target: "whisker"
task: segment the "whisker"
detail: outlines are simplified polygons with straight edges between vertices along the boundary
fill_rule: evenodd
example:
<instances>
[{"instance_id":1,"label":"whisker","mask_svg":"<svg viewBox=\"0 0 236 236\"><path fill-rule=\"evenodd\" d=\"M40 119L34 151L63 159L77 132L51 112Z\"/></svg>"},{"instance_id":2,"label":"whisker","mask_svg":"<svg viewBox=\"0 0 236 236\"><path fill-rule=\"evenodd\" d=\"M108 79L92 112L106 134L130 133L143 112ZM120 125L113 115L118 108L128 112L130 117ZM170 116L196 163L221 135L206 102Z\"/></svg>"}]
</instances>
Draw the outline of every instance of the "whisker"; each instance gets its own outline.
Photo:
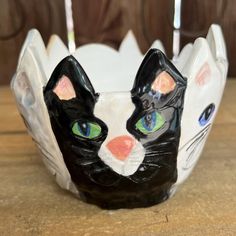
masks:
<instances>
[{"instance_id":1,"label":"whisker","mask_svg":"<svg viewBox=\"0 0 236 236\"><path fill-rule=\"evenodd\" d=\"M208 133L202 133L201 136L197 137L196 140L195 139L187 149L186 151L188 151L192 146L196 144L197 146L200 142L201 144L202 139L203 141L204 139L207 134Z\"/></svg>"},{"instance_id":2,"label":"whisker","mask_svg":"<svg viewBox=\"0 0 236 236\"><path fill-rule=\"evenodd\" d=\"M148 144L144 145L144 147L149 149L154 148L159 148L160 149L164 147L168 146L172 145L170 146L176 145L176 142L161 142L163 143L153 144Z\"/></svg>"},{"instance_id":3,"label":"whisker","mask_svg":"<svg viewBox=\"0 0 236 236\"><path fill-rule=\"evenodd\" d=\"M161 155L159 156L164 155L171 155L174 153L170 152L156 151L147 151L146 150L145 155L151 155L149 156L154 155Z\"/></svg>"},{"instance_id":4,"label":"whisker","mask_svg":"<svg viewBox=\"0 0 236 236\"><path fill-rule=\"evenodd\" d=\"M152 167L156 167L161 168L161 166L155 163L147 163L145 162L141 164L143 164L143 165Z\"/></svg>"},{"instance_id":5,"label":"whisker","mask_svg":"<svg viewBox=\"0 0 236 236\"><path fill-rule=\"evenodd\" d=\"M151 163L143 162L142 164L146 166L156 167L160 168L164 167L163 168L165 167L172 168L172 165L165 163L157 163L159 164L155 163Z\"/></svg>"},{"instance_id":6,"label":"whisker","mask_svg":"<svg viewBox=\"0 0 236 236\"><path fill-rule=\"evenodd\" d=\"M187 142L179 148L179 152L180 151L186 147L186 146L191 145L188 148L194 144L195 142L199 140L199 138L202 138L203 140L208 133L209 128L210 130L211 124L210 124L208 125L203 129L199 132L192 138Z\"/></svg>"}]
</instances>

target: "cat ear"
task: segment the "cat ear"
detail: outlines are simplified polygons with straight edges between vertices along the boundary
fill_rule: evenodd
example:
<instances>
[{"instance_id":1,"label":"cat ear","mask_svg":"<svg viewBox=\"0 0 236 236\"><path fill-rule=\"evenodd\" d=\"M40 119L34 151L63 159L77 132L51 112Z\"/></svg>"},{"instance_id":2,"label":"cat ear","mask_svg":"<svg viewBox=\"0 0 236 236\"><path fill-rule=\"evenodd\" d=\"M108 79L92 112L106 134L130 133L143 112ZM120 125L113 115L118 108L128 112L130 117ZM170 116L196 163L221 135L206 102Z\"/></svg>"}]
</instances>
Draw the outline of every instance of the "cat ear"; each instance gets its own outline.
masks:
<instances>
[{"instance_id":1,"label":"cat ear","mask_svg":"<svg viewBox=\"0 0 236 236\"><path fill-rule=\"evenodd\" d=\"M88 77L82 67L74 57L70 55L66 57L57 65L52 74L47 85L44 90L44 93L51 91L58 96L59 100L69 100L73 98L78 98L84 101L90 101L94 103L96 100L97 94L96 94L92 85Z\"/></svg>"},{"instance_id":2,"label":"cat ear","mask_svg":"<svg viewBox=\"0 0 236 236\"><path fill-rule=\"evenodd\" d=\"M60 99L61 100L69 100L76 97L75 91L73 86L69 78L65 75L63 75L59 80L56 85L53 91Z\"/></svg>"},{"instance_id":3,"label":"cat ear","mask_svg":"<svg viewBox=\"0 0 236 236\"><path fill-rule=\"evenodd\" d=\"M149 50L140 66L136 76L132 91L132 94L135 95L141 96L146 93L152 92L157 93L160 95L165 95L170 93L175 90L176 86L185 86L186 82L185 80L175 67L166 57L160 50L156 49Z\"/></svg>"}]
</instances>

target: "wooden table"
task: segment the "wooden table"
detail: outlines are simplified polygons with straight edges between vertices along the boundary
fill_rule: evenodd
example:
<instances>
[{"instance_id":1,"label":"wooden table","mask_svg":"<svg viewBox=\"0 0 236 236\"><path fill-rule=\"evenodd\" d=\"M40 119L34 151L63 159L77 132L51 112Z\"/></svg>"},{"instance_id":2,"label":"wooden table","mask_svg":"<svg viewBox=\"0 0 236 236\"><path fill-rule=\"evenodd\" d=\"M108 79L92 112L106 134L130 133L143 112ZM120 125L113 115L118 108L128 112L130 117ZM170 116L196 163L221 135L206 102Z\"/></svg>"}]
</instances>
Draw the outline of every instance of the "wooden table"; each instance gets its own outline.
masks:
<instances>
[{"instance_id":1,"label":"wooden table","mask_svg":"<svg viewBox=\"0 0 236 236\"><path fill-rule=\"evenodd\" d=\"M193 173L172 199L160 205L144 209L110 211L102 210L95 206L84 203L77 199L69 193L60 189L55 182L53 177L49 174L44 166L32 140L28 135L16 109L12 96L8 87L0 88L0 211L0 235L8 236L17 235L94 235L98 236L112 235L143 236L158 235L165 236L176 235L187 236L200 235L236 235L236 81L228 81L220 109L210 136L201 158Z\"/></svg>"}]
</instances>

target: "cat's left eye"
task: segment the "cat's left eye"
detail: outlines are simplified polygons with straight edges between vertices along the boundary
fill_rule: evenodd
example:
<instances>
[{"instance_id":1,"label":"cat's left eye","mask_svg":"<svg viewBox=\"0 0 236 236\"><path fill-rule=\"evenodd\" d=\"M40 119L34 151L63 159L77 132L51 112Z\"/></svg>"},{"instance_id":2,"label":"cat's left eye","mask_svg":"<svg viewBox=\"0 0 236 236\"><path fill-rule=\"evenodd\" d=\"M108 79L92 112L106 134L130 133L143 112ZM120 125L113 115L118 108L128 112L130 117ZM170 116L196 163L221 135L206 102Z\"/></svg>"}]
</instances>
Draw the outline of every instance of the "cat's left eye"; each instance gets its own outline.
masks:
<instances>
[{"instance_id":1,"label":"cat's left eye","mask_svg":"<svg viewBox=\"0 0 236 236\"><path fill-rule=\"evenodd\" d=\"M84 137L82 138L92 139L97 137L101 134L101 130L102 130L100 126L96 123L90 122L80 122L76 121L73 125L72 128L72 132L77 136Z\"/></svg>"},{"instance_id":2,"label":"cat's left eye","mask_svg":"<svg viewBox=\"0 0 236 236\"><path fill-rule=\"evenodd\" d=\"M157 112L154 111L154 112L148 114L144 116L140 119L139 119L135 125L136 129L137 129L144 134L148 135L146 134L152 133L158 130L163 127L164 123L165 125L165 120L162 115Z\"/></svg>"}]
</instances>

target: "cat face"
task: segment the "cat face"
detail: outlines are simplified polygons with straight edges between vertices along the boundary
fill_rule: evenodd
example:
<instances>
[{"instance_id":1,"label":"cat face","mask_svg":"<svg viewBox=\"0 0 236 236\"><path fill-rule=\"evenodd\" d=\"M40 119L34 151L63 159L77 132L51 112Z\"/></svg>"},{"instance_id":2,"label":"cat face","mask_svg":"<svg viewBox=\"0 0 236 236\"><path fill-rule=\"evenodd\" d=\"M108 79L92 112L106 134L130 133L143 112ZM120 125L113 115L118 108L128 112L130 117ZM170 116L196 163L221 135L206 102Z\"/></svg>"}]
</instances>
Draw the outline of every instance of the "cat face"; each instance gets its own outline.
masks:
<instances>
[{"instance_id":1,"label":"cat face","mask_svg":"<svg viewBox=\"0 0 236 236\"><path fill-rule=\"evenodd\" d=\"M178 161L178 179L177 183L183 182L189 175L193 169L197 162L203 149L209 133L217 111L217 109L219 106L221 96L218 95L222 93L222 88L224 85L224 81L222 78L220 73L215 65L215 63L211 63L211 60L207 58L207 60L201 56L202 64L198 65L198 69L196 73L193 73L192 78L189 79L189 85L186 91L185 97L186 101L184 106L184 110L182 120L182 128L183 134L180 141L180 146L177 159ZM207 54L203 57L207 57Z\"/></svg>"},{"instance_id":2,"label":"cat face","mask_svg":"<svg viewBox=\"0 0 236 236\"><path fill-rule=\"evenodd\" d=\"M86 176L94 182L104 185L112 185L121 178L126 178L134 182L145 182L155 177L164 183L176 178L176 162L180 133L180 122L186 85L186 81L160 51L152 49L148 52L142 63L135 79L133 88L131 92L117 93L106 93L96 94L86 74L76 59L70 56L60 62L54 71L44 91L45 101L49 111L52 127L65 161L73 180L77 183Z\"/></svg>"}]
</instances>

